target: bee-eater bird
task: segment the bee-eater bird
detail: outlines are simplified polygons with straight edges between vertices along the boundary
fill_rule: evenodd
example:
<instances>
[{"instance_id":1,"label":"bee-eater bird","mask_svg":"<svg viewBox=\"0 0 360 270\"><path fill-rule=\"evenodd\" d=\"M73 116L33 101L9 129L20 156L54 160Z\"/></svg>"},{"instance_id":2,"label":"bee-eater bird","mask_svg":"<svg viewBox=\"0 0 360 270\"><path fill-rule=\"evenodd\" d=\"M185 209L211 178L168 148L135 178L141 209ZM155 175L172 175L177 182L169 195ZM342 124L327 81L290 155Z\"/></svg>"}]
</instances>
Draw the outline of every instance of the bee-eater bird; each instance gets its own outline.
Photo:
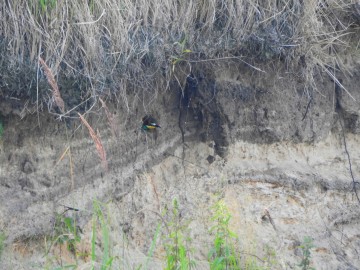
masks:
<instances>
[{"instance_id":1,"label":"bee-eater bird","mask_svg":"<svg viewBox=\"0 0 360 270\"><path fill-rule=\"evenodd\" d=\"M144 130L152 130L157 128L161 128L160 125L158 125L156 120L150 115L145 115L142 119L142 127L140 127Z\"/></svg>"}]
</instances>

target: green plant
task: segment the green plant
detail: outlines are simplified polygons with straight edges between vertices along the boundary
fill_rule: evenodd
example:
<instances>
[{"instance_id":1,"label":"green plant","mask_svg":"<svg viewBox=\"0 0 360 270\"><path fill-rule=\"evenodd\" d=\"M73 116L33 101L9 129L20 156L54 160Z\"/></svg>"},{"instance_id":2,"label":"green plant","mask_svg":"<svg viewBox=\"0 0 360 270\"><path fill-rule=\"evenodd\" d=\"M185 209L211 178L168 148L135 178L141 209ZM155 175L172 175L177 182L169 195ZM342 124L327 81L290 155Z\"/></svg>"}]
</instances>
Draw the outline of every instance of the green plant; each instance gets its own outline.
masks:
<instances>
[{"instance_id":1,"label":"green plant","mask_svg":"<svg viewBox=\"0 0 360 270\"><path fill-rule=\"evenodd\" d=\"M303 242L299 247L302 249L302 259L299 265L297 266L300 266L301 270L315 270L315 268L311 267L310 266L311 250L314 246L313 243L313 239L312 241L311 237L305 236Z\"/></svg>"},{"instance_id":2,"label":"green plant","mask_svg":"<svg viewBox=\"0 0 360 270\"><path fill-rule=\"evenodd\" d=\"M180 51L176 54L178 55L173 55L171 56L172 62L171 60L172 66L172 70L174 73L175 67L178 63L179 63L183 61L187 61L186 59L189 54L189 53L193 52L191 50L186 48L185 46L187 41L186 36L184 35L181 40L174 43L174 45L177 45Z\"/></svg>"},{"instance_id":3,"label":"green plant","mask_svg":"<svg viewBox=\"0 0 360 270\"><path fill-rule=\"evenodd\" d=\"M146 260L144 267L144 270L147 270L148 268L149 259L153 257L154 251L156 244L156 242L160 234L161 228L161 222L159 222L159 223L156 230L150 246ZM139 270L142 268L142 265L140 265L136 268Z\"/></svg>"},{"instance_id":4,"label":"green plant","mask_svg":"<svg viewBox=\"0 0 360 270\"><path fill-rule=\"evenodd\" d=\"M65 244L68 250L75 255L76 263L50 269L75 269L79 266L77 259L79 257L91 255L92 269L97 269L106 270L111 268L114 257L110 257L110 235L108 225L107 215L103 212L104 205L98 201L93 202L92 222L91 243L91 254L80 254L77 248L77 244L81 241L80 228L76 225L75 218L64 216L64 213L57 215L55 225L55 239L52 243L51 246L55 244ZM101 253L99 250L97 245L98 241L97 236L99 228L101 235ZM69 209L77 211L77 209L69 208ZM49 254L50 247L47 252Z\"/></svg>"},{"instance_id":5,"label":"green plant","mask_svg":"<svg viewBox=\"0 0 360 270\"><path fill-rule=\"evenodd\" d=\"M4 245L6 244L4 244L6 237L6 236L4 232L0 231L0 262L1 260L1 256L4 249Z\"/></svg>"},{"instance_id":6,"label":"green plant","mask_svg":"<svg viewBox=\"0 0 360 270\"><path fill-rule=\"evenodd\" d=\"M0 140L2 137L4 132L4 128L1 119L0 121Z\"/></svg>"},{"instance_id":7,"label":"green plant","mask_svg":"<svg viewBox=\"0 0 360 270\"><path fill-rule=\"evenodd\" d=\"M50 10L51 9L55 7L57 0L39 0L39 3L41 7L42 12L45 12L49 6Z\"/></svg>"},{"instance_id":8,"label":"green plant","mask_svg":"<svg viewBox=\"0 0 360 270\"><path fill-rule=\"evenodd\" d=\"M91 257L93 265L92 269L95 269L95 265L97 261L96 249L96 245L97 225L100 224L101 231L102 237L102 247L101 264L100 269L103 270L110 269L114 258L110 256L110 237L109 233L108 222L105 217L104 213L102 209L102 204L97 201L93 201L93 223L92 227L91 252Z\"/></svg>"},{"instance_id":9,"label":"green plant","mask_svg":"<svg viewBox=\"0 0 360 270\"><path fill-rule=\"evenodd\" d=\"M276 253L275 249L267 244L264 247L265 252L265 256L263 258L265 269L276 269L281 268L279 262L278 262Z\"/></svg>"},{"instance_id":10,"label":"green plant","mask_svg":"<svg viewBox=\"0 0 360 270\"><path fill-rule=\"evenodd\" d=\"M80 230L78 226L76 224L75 220L71 217L64 216L63 214L57 214L56 216L55 229L55 235L56 237L54 241L55 244L63 244L65 243L67 248L70 252L76 256L77 254L77 250L76 246L81 240Z\"/></svg>"},{"instance_id":11,"label":"green plant","mask_svg":"<svg viewBox=\"0 0 360 270\"><path fill-rule=\"evenodd\" d=\"M210 270L235 269L240 269L239 258L235 250L235 246L234 242L237 238L236 234L229 229L229 223L231 216L223 200L220 200L214 205L213 210L214 212L211 220L216 224L210 228L210 232L215 234L212 248L209 253L208 258L210 265Z\"/></svg>"},{"instance_id":12,"label":"green plant","mask_svg":"<svg viewBox=\"0 0 360 270\"><path fill-rule=\"evenodd\" d=\"M168 229L168 233L165 240L166 242L165 246L166 254L166 270L175 270L179 269L184 270L191 269L195 264L190 255L191 254L190 250L188 246L191 241L191 238L185 236L187 225L182 223L181 217L179 211L179 207L178 203L176 199L173 199L173 205L171 215L171 220L167 225Z\"/></svg>"}]
</instances>

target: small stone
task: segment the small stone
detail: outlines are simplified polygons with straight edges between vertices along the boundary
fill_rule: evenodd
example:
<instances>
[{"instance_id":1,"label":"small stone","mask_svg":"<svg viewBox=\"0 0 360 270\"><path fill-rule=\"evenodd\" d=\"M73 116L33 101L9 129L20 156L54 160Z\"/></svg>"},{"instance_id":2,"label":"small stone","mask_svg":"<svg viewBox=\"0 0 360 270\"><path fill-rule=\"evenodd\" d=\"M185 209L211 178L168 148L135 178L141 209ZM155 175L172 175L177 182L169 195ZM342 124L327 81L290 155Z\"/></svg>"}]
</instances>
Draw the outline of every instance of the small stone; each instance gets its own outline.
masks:
<instances>
[{"instance_id":1,"label":"small stone","mask_svg":"<svg viewBox=\"0 0 360 270\"><path fill-rule=\"evenodd\" d=\"M212 164L215 160L215 157L211 155L210 154L207 158L207 161L210 163L208 164Z\"/></svg>"},{"instance_id":2,"label":"small stone","mask_svg":"<svg viewBox=\"0 0 360 270\"><path fill-rule=\"evenodd\" d=\"M29 174L35 171L35 169L33 165L30 161L26 161L23 166L23 167L22 171L27 174Z\"/></svg>"}]
</instances>

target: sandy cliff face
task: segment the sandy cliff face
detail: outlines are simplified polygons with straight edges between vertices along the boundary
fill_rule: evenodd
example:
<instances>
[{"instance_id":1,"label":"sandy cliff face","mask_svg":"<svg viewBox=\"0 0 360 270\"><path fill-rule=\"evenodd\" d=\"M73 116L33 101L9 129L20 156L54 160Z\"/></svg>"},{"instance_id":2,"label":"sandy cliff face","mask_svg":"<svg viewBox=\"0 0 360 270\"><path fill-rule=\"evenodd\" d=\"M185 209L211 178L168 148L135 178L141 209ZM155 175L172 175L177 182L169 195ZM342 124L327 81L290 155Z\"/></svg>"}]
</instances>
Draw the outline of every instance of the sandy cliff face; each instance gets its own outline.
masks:
<instances>
[{"instance_id":1,"label":"sandy cliff face","mask_svg":"<svg viewBox=\"0 0 360 270\"><path fill-rule=\"evenodd\" d=\"M80 209L75 216L84 233L83 240L91 236L92 203L94 199L107 203L111 215L109 219L113 254L125 254L127 269L141 262L148 250L163 211L175 197L179 200L182 217L188 221L198 266L204 268L209 245L210 207L219 197L224 199L232 215L231 227L239 236L243 249L250 253L265 256L268 248L275 250L277 263L274 269L292 269L301 259L299 245L305 235L314 238L312 265L318 269L359 269L360 229L359 231L360 207L353 189L349 161L355 181L359 178L359 106L360 94L356 84L357 72L350 78L340 78L353 98L327 77L318 76L317 89L307 89L295 75L282 72L280 67L266 73L259 72L246 65L230 65L209 70L198 65L192 73L182 77L185 88L174 79L169 89L149 98L152 102L145 105L142 99L129 93L127 107L120 101L116 103L106 101L114 120L111 128L103 109L99 106L86 116L92 126L99 131L107 156L109 167L107 173L102 167L88 132L76 118L65 123L54 120L52 115L29 115L22 119L9 114L4 116L5 131L2 140L0 156L0 227L7 235L7 246L0 265L7 268L28 269L28 262L32 260L34 267L45 264L43 238L53 233L55 213L64 212L64 205ZM147 112L158 118L162 128L155 133L139 131L140 119ZM158 269L164 253L159 244L149 265L153 269ZM68 258L62 255L61 260L72 262L71 253ZM85 251L89 249L89 243L83 243Z\"/></svg>"}]
</instances>

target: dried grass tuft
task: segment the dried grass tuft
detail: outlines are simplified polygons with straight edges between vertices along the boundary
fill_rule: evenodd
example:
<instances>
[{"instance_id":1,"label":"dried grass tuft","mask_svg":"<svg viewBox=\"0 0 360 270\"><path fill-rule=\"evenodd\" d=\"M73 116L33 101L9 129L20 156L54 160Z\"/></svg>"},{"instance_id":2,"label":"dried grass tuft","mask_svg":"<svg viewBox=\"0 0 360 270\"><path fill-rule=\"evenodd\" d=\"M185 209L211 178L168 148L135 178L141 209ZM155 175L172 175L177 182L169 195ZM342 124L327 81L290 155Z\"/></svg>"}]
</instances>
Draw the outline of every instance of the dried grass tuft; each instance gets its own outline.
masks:
<instances>
[{"instance_id":1,"label":"dried grass tuft","mask_svg":"<svg viewBox=\"0 0 360 270\"><path fill-rule=\"evenodd\" d=\"M87 92L95 99L106 91L113 93L124 102L127 109L131 111L127 93L131 92L138 98L146 101L145 106L150 106L157 95L158 89L167 89L172 75L172 63L174 59L184 58L184 48L192 52L185 54L192 63L201 63L208 65L217 65L222 61L241 61L256 70L272 69L274 62L278 61L289 71L300 73L306 84L316 87L314 76L319 70L326 76L328 67L334 67L347 73L346 63L341 62L341 54L345 51L357 57L359 53L358 24L358 16L354 12L358 0L305 1L297 0L262 1L252 0L191 0L184 2L176 0L140 0L58 1L54 4L43 7L39 6L39 1L8 1L0 11L0 35L6 42L6 54L25 63L31 63L41 52L47 60L52 62L62 76L86 80L88 87ZM188 70L182 69L180 64L179 73L186 77ZM303 63L303 70L299 71L299 62ZM60 96L56 95L57 100L61 108ZM184 47L178 46L184 41Z\"/></svg>"},{"instance_id":2,"label":"dried grass tuft","mask_svg":"<svg viewBox=\"0 0 360 270\"><path fill-rule=\"evenodd\" d=\"M112 134L116 139L117 135L117 131L114 119L114 115L110 112L105 102L100 98L99 99L104 109L109 123L109 125L111 129Z\"/></svg>"},{"instance_id":3,"label":"dried grass tuft","mask_svg":"<svg viewBox=\"0 0 360 270\"><path fill-rule=\"evenodd\" d=\"M79 113L78 114L82 122L87 128L89 132L91 137L93 140L95 144L96 149L100 158L102 165L105 171L108 171L108 164L106 156L106 153L100 138L98 134L96 134L92 127L90 125L83 116Z\"/></svg>"},{"instance_id":4,"label":"dried grass tuft","mask_svg":"<svg viewBox=\"0 0 360 270\"><path fill-rule=\"evenodd\" d=\"M60 110L64 115L65 111L65 105L60 93L57 83L51 70L45 62L40 56L39 58L39 62L42 66L46 75L48 83L49 83L52 89L52 93L55 103Z\"/></svg>"}]
</instances>

